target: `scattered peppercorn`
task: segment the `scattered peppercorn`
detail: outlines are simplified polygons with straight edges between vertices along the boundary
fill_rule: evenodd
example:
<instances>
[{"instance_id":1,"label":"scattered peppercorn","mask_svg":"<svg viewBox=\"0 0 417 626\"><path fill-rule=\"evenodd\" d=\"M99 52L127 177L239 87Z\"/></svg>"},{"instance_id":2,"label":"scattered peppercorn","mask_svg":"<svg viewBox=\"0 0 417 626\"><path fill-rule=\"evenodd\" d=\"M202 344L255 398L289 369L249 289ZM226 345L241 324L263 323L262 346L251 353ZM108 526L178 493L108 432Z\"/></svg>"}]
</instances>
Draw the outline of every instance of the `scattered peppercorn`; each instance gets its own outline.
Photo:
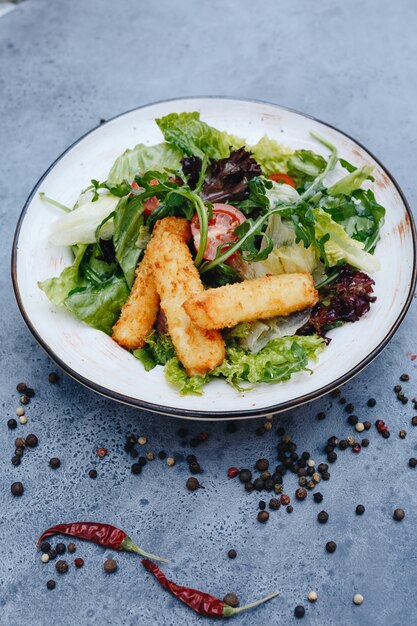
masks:
<instances>
[{"instance_id":1,"label":"scattered peppercorn","mask_svg":"<svg viewBox=\"0 0 417 626\"><path fill-rule=\"evenodd\" d=\"M341 389L339 388L335 388L330 394L332 398L336 398L341 395Z\"/></svg>"},{"instance_id":2,"label":"scattered peppercorn","mask_svg":"<svg viewBox=\"0 0 417 626\"><path fill-rule=\"evenodd\" d=\"M38 444L38 440L37 436L33 434L29 434L26 438L26 446L33 448L37 446Z\"/></svg>"},{"instance_id":3,"label":"scattered peppercorn","mask_svg":"<svg viewBox=\"0 0 417 626\"><path fill-rule=\"evenodd\" d=\"M401 385L395 385L394 388L394 392L396 393L400 393L402 389Z\"/></svg>"},{"instance_id":4,"label":"scattered peppercorn","mask_svg":"<svg viewBox=\"0 0 417 626\"><path fill-rule=\"evenodd\" d=\"M394 510L393 516L394 520L398 521L402 521L403 520L405 516L405 512L403 509L399 508L398 508Z\"/></svg>"},{"instance_id":5,"label":"scattered peppercorn","mask_svg":"<svg viewBox=\"0 0 417 626\"><path fill-rule=\"evenodd\" d=\"M262 500L260 500L258 504L258 506L260 510L264 510L266 507L266 502Z\"/></svg>"},{"instance_id":6,"label":"scattered peppercorn","mask_svg":"<svg viewBox=\"0 0 417 626\"><path fill-rule=\"evenodd\" d=\"M15 496L22 496L24 492L24 488L22 483L20 482L13 482L11 486L11 493Z\"/></svg>"},{"instance_id":7,"label":"scattered peppercorn","mask_svg":"<svg viewBox=\"0 0 417 626\"><path fill-rule=\"evenodd\" d=\"M24 448L22 447L17 447L15 450L15 455L18 457L22 457L24 453Z\"/></svg>"},{"instance_id":8,"label":"scattered peppercorn","mask_svg":"<svg viewBox=\"0 0 417 626\"><path fill-rule=\"evenodd\" d=\"M116 572L118 566L116 560L112 559L108 559L104 562L103 566L105 573L111 574L112 573Z\"/></svg>"},{"instance_id":9,"label":"scattered peppercorn","mask_svg":"<svg viewBox=\"0 0 417 626\"><path fill-rule=\"evenodd\" d=\"M24 407L18 406L15 411L16 415L20 417L21 416L25 415L25 411Z\"/></svg>"},{"instance_id":10,"label":"scattered peppercorn","mask_svg":"<svg viewBox=\"0 0 417 626\"><path fill-rule=\"evenodd\" d=\"M328 465L324 463L320 463L317 468L318 472L322 473L328 470Z\"/></svg>"},{"instance_id":11,"label":"scattered peppercorn","mask_svg":"<svg viewBox=\"0 0 417 626\"><path fill-rule=\"evenodd\" d=\"M323 495L319 492L317 492L313 494L313 498L316 503L321 503L323 500Z\"/></svg>"},{"instance_id":12,"label":"scattered peppercorn","mask_svg":"<svg viewBox=\"0 0 417 626\"><path fill-rule=\"evenodd\" d=\"M369 430L370 429L372 425L370 421L364 421L363 424L365 430Z\"/></svg>"},{"instance_id":13,"label":"scattered peppercorn","mask_svg":"<svg viewBox=\"0 0 417 626\"><path fill-rule=\"evenodd\" d=\"M22 426L23 425L27 424L28 420L28 419L26 415L21 415L19 418L19 422Z\"/></svg>"},{"instance_id":14,"label":"scattered peppercorn","mask_svg":"<svg viewBox=\"0 0 417 626\"><path fill-rule=\"evenodd\" d=\"M68 544L67 549L68 552L71 553L71 554L76 552L76 544L72 542Z\"/></svg>"},{"instance_id":15,"label":"scattered peppercorn","mask_svg":"<svg viewBox=\"0 0 417 626\"><path fill-rule=\"evenodd\" d=\"M363 432L365 429L364 423L358 422L355 427L355 430L358 432Z\"/></svg>"},{"instance_id":16,"label":"scattered peppercorn","mask_svg":"<svg viewBox=\"0 0 417 626\"><path fill-rule=\"evenodd\" d=\"M353 601L355 605L360 605L363 603L364 599L362 595L360 594L355 594L353 598Z\"/></svg>"},{"instance_id":17,"label":"scattered peppercorn","mask_svg":"<svg viewBox=\"0 0 417 626\"><path fill-rule=\"evenodd\" d=\"M266 421L263 426L263 427L265 431L269 431L272 430L273 424L272 426L272 422L268 421Z\"/></svg>"},{"instance_id":18,"label":"scattered peppercorn","mask_svg":"<svg viewBox=\"0 0 417 626\"><path fill-rule=\"evenodd\" d=\"M53 469L57 469L60 467L61 463L60 459L57 457L52 457L49 461L49 466Z\"/></svg>"},{"instance_id":19,"label":"scattered peppercorn","mask_svg":"<svg viewBox=\"0 0 417 626\"><path fill-rule=\"evenodd\" d=\"M19 400L21 403L21 404L25 405L29 404L30 400L30 399L27 395L24 395L20 396Z\"/></svg>"},{"instance_id":20,"label":"scattered peppercorn","mask_svg":"<svg viewBox=\"0 0 417 626\"><path fill-rule=\"evenodd\" d=\"M138 463L133 463L131 467L131 473L135 475L137 475L141 473L142 469L141 465Z\"/></svg>"},{"instance_id":21,"label":"scattered peppercorn","mask_svg":"<svg viewBox=\"0 0 417 626\"><path fill-rule=\"evenodd\" d=\"M227 554L230 559L235 559L237 555L237 551L234 549L230 549Z\"/></svg>"},{"instance_id":22,"label":"scattered peppercorn","mask_svg":"<svg viewBox=\"0 0 417 626\"><path fill-rule=\"evenodd\" d=\"M286 508L286 512L290 514L294 511L292 510L294 510L292 505L288 505Z\"/></svg>"},{"instance_id":23,"label":"scattered peppercorn","mask_svg":"<svg viewBox=\"0 0 417 626\"><path fill-rule=\"evenodd\" d=\"M390 436L390 431L386 430L381 433L383 438L388 439Z\"/></svg>"},{"instance_id":24,"label":"scattered peppercorn","mask_svg":"<svg viewBox=\"0 0 417 626\"><path fill-rule=\"evenodd\" d=\"M320 524L321 523L323 524L328 522L329 516L327 512L323 510L318 513L317 518Z\"/></svg>"},{"instance_id":25,"label":"scattered peppercorn","mask_svg":"<svg viewBox=\"0 0 417 626\"><path fill-rule=\"evenodd\" d=\"M353 435L349 435L351 436L348 436L346 440L349 446L353 446L355 442L355 437Z\"/></svg>"},{"instance_id":26,"label":"scattered peppercorn","mask_svg":"<svg viewBox=\"0 0 417 626\"><path fill-rule=\"evenodd\" d=\"M16 455L12 457L11 461L12 465L17 466L19 466L21 462L21 458L18 456Z\"/></svg>"},{"instance_id":27,"label":"scattered peppercorn","mask_svg":"<svg viewBox=\"0 0 417 626\"><path fill-rule=\"evenodd\" d=\"M295 607L294 611L294 615L295 617L300 619L304 617L305 613L305 608L301 605L299 605Z\"/></svg>"},{"instance_id":28,"label":"scattered peppercorn","mask_svg":"<svg viewBox=\"0 0 417 626\"><path fill-rule=\"evenodd\" d=\"M55 565L56 571L62 574L66 573L68 570L68 565L67 561L63 560L58 560Z\"/></svg>"},{"instance_id":29,"label":"scattered peppercorn","mask_svg":"<svg viewBox=\"0 0 417 626\"><path fill-rule=\"evenodd\" d=\"M138 438L138 441L137 439L139 445L144 445L146 444L148 440L147 437L143 436L142 436Z\"/></svg>"},{"instance_id":30,"label":"scattered peppercorn","mask_svg":"<svg viewBox=\"0 0 417 626\"><path fill-rule=\"evenodd\" d=\"M281 504L285 506L286 505L290 504L290 496L286 494L282 494L280 498Z\"/></svg>"},{"instance_id":31,"label":"scattered peppercorn","mask_svg":"<svg viewBox=\"0 0 417 626\"><path fill-rule=\"evenodd\" d=\"M360 504L358 506L357 504L355 511L357 515L362 515L365 511L365 506Z\"/></svg>"},{"instance_id":32,"label":"scattered peppercorn","mask_svg":"<svg viewBox=\"0 0 417 626\"><path fill-rule=\"evenodd\" d=\"M84 560L82 558L78 557L74 559L74 564L76 568L80 568L84 566Z\"/></svg>"},{"instance_id":33,"label":"scattered peppercorn","mask_svg":"<svg viewBox=\"0 0 417 626\"><path fill-rule=\"evenodd\" d=\"M173 457L168 457L166 461L166 464L170 467L174 466L176 463L176 459Z\"/></svg>"},{"instance_id":34,"label":"scattered peppercorn","mask_svg":"<svg viewBox=\"0 0 417 626\"><path fill-rule=\"evenodd\" d=\"M307 496L307 491L305 488L301 487L295 491L295 497L299 500L304 500Z\"/></svg>"},{"instance_id":35,"label":"scattered peppercorn","mask_svg":"<svg viewBox=\"0 0 417 626\"><path fill-rule=\"evenodd\" d=\"M41 556L41 562L46 564L47 563L48 563L50 559L49 560L49 555L47 553L43 553Z\"/></svg>"},{"instance_id":36,"label":"scattered peppercorn","mask_svg":"<svg viewBox=\"0 0 417 626\"><path fill-rule=\"evenodd\" d=\"M26 395L30 398L31 398L35 396L35 392L34 389L27 387L25 391Z\"/></svg>"},{"instance_id":37,"label":"scattered peppercorn","mask_svg":"<svg viewBox=\"0 0 417 626\"><path fill-rule=\"evenodd\" d=\"M359 418L355 415L351 415L347 418L347 422L351 425L354 426L359 422Z\"/></svg>"},{"instance_id":38,"label":"scattered peppercorn","mask_svg":"<svg viewBox=\"0 0 417 626\"><path fill-rule=\"evenodd\" d=\"M280 508L281 503L279 499L275 498L271 498L269 502L269 508L273 510L276 510Z\"/></svg>"},{"instance_id":39,"label":"scattered peppercorn","mask_svg":"<svg viewBox=\"0 0 417 626\"><path fill-rule=\"evenodd\" d=\"M263 511L259 511L258 515L257 516L258 521L262 523L266 523L268 521L269 517L269 513L265 510Z\"/></svg>"},{"instance_id":40,"label":"scattered peppercorn","mask_svg":"<svg viewBox=\"0 0 417 626\"><path fill-rule=\"evenodd\" d=\"M330 479L330 473L327 471L323 472L322 472L321 476L323 481L324 480L326 481Z\"/></svg>"},{"instance_id":41,"label":"scattered peppercorn","mask_svg":"<svg viewBox=\"0 0 417 626\"><path fill-rule=\"evenodd\" d=\"M334 463L337 459L337 453L333 451L332 451L327 454L327 461L330 463Z\"/></svg>"},{"instance_id":42,"label":"scattered peppercorn","mask_svg":"<svg viewBox=\"0 0 417 626\"><path fill-rule=\"evenodd\" d=\"M262 472L268 470L269 466L269 462L267 459L263 458L257 460L255 465L256 469L257 469Z\"/></svg>"},{"instance_id":43,"label":"scattered peppercorn","mask_svg":"<svg viewBox=\"0 0 417 626\"><path fill-rule=\"evenodd\" d=\"M400 376L400 380L403 382L408 382L410 380L410 376L408 374L404 373Z\"/></svg>"},{"instance_id":44,"label":"scattered peppercorn","mask_svg":"<svg viewBox=\"0 0 417 626\"><path fill-rule=\"evenodd\" d=\"M26 391L27 387L27 385L23 382L21 382L16 385L16 390L20 393L24 393Z\"/></svg>"},{"instance_id":45,"label":"scattered peppercorn","mask_svg":"<svg viewBox=\"0 0 417 626\"><path fill-rule=\"evenodd\" d=\"M98 475L97 471L94 469L90 469L92 470L89 470L88 474L91 479L96 479Z\"/></svg>"},{"instance_id":46,"label":"scattered peppercorn","mask_svg":"<svg viewBox=\"0 0 417 626\"><path fill-rule=\"evenodd\" d=\"M407 432L404 430L402 428L399 432L399 436L401 439L405 439L407 435Z\"/></svg>"},{"instance_id":47,"label":"scattered peppercorn","mask_svg":"<svg viewBox=\"0 0 417 626\"><path fill-rule=\"evenodd\" d=\"M56 585L56 583L53 579L49 579L51 580L48 580L46 585L48 590L52 590L55 589Z\"/></svg>"},{"instance_id":48,"label":"scattered peppercorn","mask_svg":"<svg viewBox=\"0 0 417 626\"><path fill-rule=\"evenodd\" d=\"M141 456L138 458L138 462L141 466L142 467L146 465L147 464L147 460L146 457Z\"/></svg>"},{"instance_id":49,"label":"scattered peppercorn","mask_svg":"<svg viewBox=\"0 0 417 626\"><path fill-rule=\"evenodd\" d=\"M7 425L10 430L13 430L17 428L17 421L13 418L12 418L8 420Z\"/></svg>"},{"instance_id":50,"label":"scattered peppercorn","mask_svg":"<svg viewBox=\"0 0 417 626\"><path fill-rule=\"evenodd\" d=\"M197 478L193 477L189 477L186 482L186 486L189 491L194 491L200 488L201 486Z\"/></svg>"},{"instance_id":51,"label":"scattered peppercorn","mask_svg":"<svg viewBox=\"0 0 417 626\"><path fill-rule=\"evenodd\" d=\"M159 451L157 457L161 460L165 460L167 456L166 452L164 451Z\"/></svg>"},{"instance_id":52,"label":"scattered peppercorn","mask_svg":"<svg viewBox=\"0 0 417 626\"><path fill-rule=\"evenodd\" d=\"M245 484L245 491L249 492L249 493L253 491L254 490L254 486L252 482L248 482L246 483Z\"/></svg>"},{"instance_id":53,"label":"scattered peppercorn","mask_svg":"<svg viewBox=\"0 0 417 626\"><path fill-rule=\"evenodd\" d=\"M54 384L58 383L59 381L59 375L55 372L50 372L48 375L48 379L49 383Z\"/></svg>"},{"instance_id":54,"label":"scattered peppercorn","mask_svg":"<svg viewBox=\"0 0 417 626\"><path fill-rule=\"evenodd\" d=\"M354 405L351 403L350 403L346 405L345 410L345 411L349 413L353 413L354 409Z\"/></svg>"},{"instance_id":55,"label":"scattered peppercorn","mask_svg":"<svg viewBox=\"0 0 417 626\"><path fill-rule=\"evenodd\" d=\"M55 548L57 554L61 555L65 553L66 551L66 547L64 543L58 543Z\"/></svg>"},{"instance_id":56,"label":"scattered peppercorn","mask_svg":"<svg viewBox=\"0 0 417 626\"><path fill-rule=\"evenodd\" d=\"M326 414L324 412L320 412L316 415L316 419L320 421L324 420L326 418Z\"/></svg>"},{"instance_id":57,"label":"scattered peppercorn","mask_svg":"<svg viewBox=\"0 0 417 626\"><path fill-rule=\"evenodd\" d=\"M309 602L313 603L317 601L318 597L317 593L315 591L311 591L307 594L307 598Z\"/></svg>"},{"instance_id":58,"label":"scattered peppercorn","mask_svg":"<svg viewBox=\"0 0 417 626\"><path fill-rule=\"evenodd\" d=\"M334 541L328 541L326 544L326 551L330 553L334 553L336 551L337 545Z\"/></svg>"},{"instance_id":59,"label":"scattered peppercorn","mask_svg":"<svg viewBox=\"0 0 417 626\"><path fill-rule=\"evenodd\" d=\"M355 443L352 447L352 451L355 453L360 453L361 449L361 445L359 443Z\"/></svg>"},{"instance_id":60,"label":"scattered peppercorn","mask_svg":"<svg viewBox=\"0 0 417 626\"><path fill-rule=\"evenodd\" d=\"M260 491L264 488L264 482L262 478L256 478L253 484L255 490Z\"/></svg>"},{"instance_id":61,"label":"scattered peppercorn","mask_svg":"<svg viewBox=\"0 0 417 626\"><path fill-rule=\"evenodd\" d=\"M47 553L50 551L51 547L50 543L46 541L45 541L41 543L40 548L41 552L43 553Z\"/></svg>"},{"instance_id":62,"label":"scattered peppercorn","mask_svg":"<svg viewBox=\"0 0 417 626\"><path fill-rule=\"evenodd\" d=\"M228 593L224 596L223 601L225 604L234 608L238 607L240 602L239 599L235 593Z\"/></svg>"},{"instance_id":63,"label":"scattered peppercorn","mask_svg":"<svg viewBox=\"0 0 417 626\"><path fill-rule=\"evenodd\" d=\"M96 454L101 458L103 458L107 455L108 451L106 448L102 447L101 447L96 450Z\"/></svg>"},{"instance_id":64,"label":"scattered peppercorn","mask_svg":"<svg viewBox=\"0 0 417 626\"><path fill-rule=\"evenodd\" d=\"M51 549L48 553L50 560L54 560L56 558L57 554L57 553L55 549Z\"/></svg>"},{"instance_id":65,"label":"scattered peppercorn","mask_svg":"<svg viewBox=\"0 0 417 626\"><path fill-rule=\"evenodd\" d=\"M365 448L368 447L370 442L369 441L367 438L365 438L361 440L361 446Z\"/></svg>"},{"instance_id":66,"label":"scattered peppercorn","mask_svg":"<svg viewBox=\"0 0 417 626\"><path fill-rule=\"evenodd\" d=\"M375 407L376 403L376 400L373 398L369 398L367 402L367 406L371 408Z\"/></svg>"},{"instance_id":67,"label":"scattered peppercorn","mask_svg":"<svg viewBox=\"0 0 417 626\"><path fill-rule=\"evenodd\" d=\"M155 458L155 454L151 451L150 451L146 453L146 457L148 461L153 461Z\"/></svg>"}]
</instances>

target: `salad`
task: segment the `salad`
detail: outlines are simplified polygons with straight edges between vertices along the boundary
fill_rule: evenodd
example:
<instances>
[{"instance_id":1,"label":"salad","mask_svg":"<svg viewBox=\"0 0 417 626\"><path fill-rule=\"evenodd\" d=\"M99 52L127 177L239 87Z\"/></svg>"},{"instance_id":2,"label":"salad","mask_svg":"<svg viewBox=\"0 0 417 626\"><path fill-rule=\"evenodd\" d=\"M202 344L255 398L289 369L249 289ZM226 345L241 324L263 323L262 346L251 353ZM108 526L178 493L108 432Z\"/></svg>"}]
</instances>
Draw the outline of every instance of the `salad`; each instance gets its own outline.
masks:
<instances>
[{"instance_id":1,"label":"salad","mask_svg":"<svg viewBox=\"0 0 417 626\"><path fill-rule=\"evenodd\" d=\"M310 150L286 148L265 135L253 146L236 136L209 126L197 112L174 113L155 120L165 141L153 146L140 144L118 156L105 181L92 180L71 209L40 193L43 200L59 208L63 214L51 225L50 241L58 246L70 246L74 261L57 276L38 283L53 304L63 307L94 328L108 334L141 361L147 371L163 365L167 380L183 394L202 394L204 385L214 378L223 378L240 392L261 383L274 383L287 380L296 372L309 371L309 361L314 361L330 341L326 333L342 324L359 320L375 300L372 275L380 268L374 253L384 221L385 209L377 201L371 187L373 165L356 166L339 157L336 148L325 138L311 132L326 157ZM345 171L335 183L326 184L327 176L337 166Z\"/></svg>"}]
</instances>

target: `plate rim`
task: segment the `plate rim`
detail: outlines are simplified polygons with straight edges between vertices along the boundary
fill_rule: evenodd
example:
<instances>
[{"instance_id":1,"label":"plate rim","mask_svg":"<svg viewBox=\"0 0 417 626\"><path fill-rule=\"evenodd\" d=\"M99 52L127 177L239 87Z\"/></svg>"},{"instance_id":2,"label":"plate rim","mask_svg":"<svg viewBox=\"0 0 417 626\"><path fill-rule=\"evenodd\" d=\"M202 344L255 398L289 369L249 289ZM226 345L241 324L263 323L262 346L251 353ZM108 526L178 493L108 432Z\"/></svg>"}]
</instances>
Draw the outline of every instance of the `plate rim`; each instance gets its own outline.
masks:
<instances>
[{"instance_id":1,"label":"plate rim","mask_svg":"<svg viewBox=\"0 0 417 626\"><path fill-rule=\"evenodd\" d=\"M399 328L412 302L417 282L417 232L412 210L397 180L375 155L358 140L335 126L316 117L286 106L263 100L251 98L237 98L232 96L214 95L203 95L162 99L137 106L116 115L93 127L68 146L50 165L35 184L26 201L18 219L13 239L11 258L11 275L13 290L20 313L29 330L39 345L58 366L72 378L90 390L120 403L159 414L187 419L196 419L213 421L227 419L255 418L271 413L277 413L292 409L319 398L350 380L368 366L383 350ZM120 117L141 109L164 103L194 100L226 100L262 104L290 112L319 123L339 133L355 143L378 164L394 185L405 207L411 230L413 245L413 265L409 292L401 310L393 325L379 344L363 359L354 367L337 379L312 392L267 407L233 411L213 411L182 409L142 400L111 390L83 376L67 364L53 351L34 326L22 302L17 277L17 267L18 245L21 228L28 208L39 187L51 171L62 159L69 152L79 143L93 132Z\"/></svg>"}]
</instances>

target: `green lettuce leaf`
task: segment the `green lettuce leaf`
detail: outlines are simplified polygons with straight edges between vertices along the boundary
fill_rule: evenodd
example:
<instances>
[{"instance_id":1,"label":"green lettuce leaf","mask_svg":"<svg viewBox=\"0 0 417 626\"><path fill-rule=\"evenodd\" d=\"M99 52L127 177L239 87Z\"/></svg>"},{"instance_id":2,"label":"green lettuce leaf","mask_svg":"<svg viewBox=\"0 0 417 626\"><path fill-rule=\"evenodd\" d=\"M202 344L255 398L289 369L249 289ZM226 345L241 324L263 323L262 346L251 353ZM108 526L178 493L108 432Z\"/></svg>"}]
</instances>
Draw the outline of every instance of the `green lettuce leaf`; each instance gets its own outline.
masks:
<instances>
[{"instance_id":1,"label":"green lettuce leaf","mask_svg":"<svg viewBox=\"0 0 417 626\"><path fill-rule=\"evenodd\" d=\"M97 286L90 286L86 288L78 289L70 293L63 303L77 317L91 326L108 334L111 334L113 326L119 317L121 308L129 294L129 289L124 278L114 276L107 282Z\"/></svg>"},{"instance_id":2,"label":"green lettuce leaf","mask_svg":"<svg viewBox=\"0 0 417 626\"><path fill-rule=\"evenodd\" d=\"M346 196L351 196L352 192L360 188L363 182L368 179L372 180L371 174L375 167L371 165L365 165L356 169L345 176L338 181L329 188L328 188L327 192L329 196L335 196L342 194Z\"/></svg>"},{"instance_id":3,"label":"green lettuce leaf","mask_svg":"<svg viewBox=\"0 0 417 626\"><path fill-rule=\"evenodd\" d=\"M147 146L143 144L138 144L134 148L126 150L122 155L117 158L110 171L108 176L107 183L108 187L118 186L126 180L131 183L137 174L143 174L150 170L162 171L169 170L177 171L180 166L180 162L184 155L182 151L176 147L166 143L162 143L152 146Z\"/></svg>"},{"instance_id":4,"label":"green lettuce leaf","mask_svg":"<svg viewBox=\"0 0 417 626\"><path fill-rule=\"evenodd\" d=\"M145 340L145 347L133 351L134 356L142 362L146 371L154 368L157 364L164 365L175 356L175 349L169 335L158 335L154 329Z\"/></svg>"},{"instance_id":5,"label":"green lettuce leaf","mask_svg":"<svg viewBox=\"0 0 417 626\"><path fill-rule=\"evenodd\" d=\"M126 196L120 200L115 212L114 221L114 230L113 241L117 260L122 268L126 281L130 288L133 284L135 271L141 251L137 246L137 242L140 230L144 222L144 205L142 201L139 197L132 197Z\"/></svg>"},{"instance_id":6,"label":"green lettuce leaf","mask_svg":"<svg viewBox=\"0 0 417 626\"><path fill-rule=\"evenodd\" d=\"M219 159L229 156L231 148L235 149L244 145L244 141L234 136L210 126L205 122L200 120L200 115L197 111L188 113L173 113L155 120L168 143L173 145L189 156L196 156L203 158L206 154L208 158Z\"/></svg>"},{"instance_id":7,"label":"green lettuce leaf","mask_svg":"<svg viewBox=\"0 0 417 626\"><path fill-rule=\"evenodd\" d=\"M291 149L281 145L276 141L264 135L255 145L248 147L256 161L260 164L264 175L268 175L272 173L286 173L288 169L288 160L295 152Z\"/></svg>"},{"instance_id":8,"label":"green lettuce leaf","mask_svg":"<svg viewBox=\"0 0 417 626\"><path fill-rule=\"evenodd\" d=\"M352 238L347 234L342 226L333 220L329 213L320 208L313 209L314 217L314 227L317 239L325 237L324 246L324 250L330 267L338 264L344 261L365 272L371 274L378 270L380 266L379 261L371 254L365 251L363 243Z\"/></svg>"},{"instance_id":9,"label":"green lettuce leaf","mask_svg":"<svg viewBox=\"0 0 417 626\"><path fill-rule=\"evenodd\" d=\"M314 180L317 176L323 172L327 164L326 159L320 155L309 150L297 150L288 160L287 166L288 168L288 173L295 181L297 185L304 185L306 182Z\"/></svg>"},{"instance_id":10,"label":"green lettuce leaf","mask_svg":"<svg viewBox=\"0 0 417 626\"><path fill-rule=\"evenodd\" d=\"M248 353L244 349L233 346L227 347L227 355L225 361L210 374L223 377L238 390L242 390L240 383L247 382L252 384L261 383L274 383L289 380L294 373L307 369L308 361L317 359L318 354L325 348L325 341L315 334L310 336L284 337L272 340L262 349L257 353Z\"/></svg>"},{"instance_id":11,"label":"green lettuce leaf","mask_svg":"<svg viewBox=\"0 0 417 626\"><path fill-rule=\"evenodd\" d=\"M210 379L210 375L202 376L188 376L182 365L176 357L173 357L165 364L165 375L168 382L178 388L180 395L203 395L203 387Z\"/></svg>"},{"instance_id":12,"label":"green lettuce leaf","mask_svg":"<svg viewBox=\"0 0 417 626\"><path fill-rule=\"evenodd\" d=\"M85 253L88 247L87 245L78 245L73 247L75 258L73 263L64 269L58 277L48 279L42 282L38 282L38 287L43 290L51 302L57 306L62 306L69 292L75 289L83 287L87 285L87 281L81 274L79 268Z\"/></svg>"}]
</instances>

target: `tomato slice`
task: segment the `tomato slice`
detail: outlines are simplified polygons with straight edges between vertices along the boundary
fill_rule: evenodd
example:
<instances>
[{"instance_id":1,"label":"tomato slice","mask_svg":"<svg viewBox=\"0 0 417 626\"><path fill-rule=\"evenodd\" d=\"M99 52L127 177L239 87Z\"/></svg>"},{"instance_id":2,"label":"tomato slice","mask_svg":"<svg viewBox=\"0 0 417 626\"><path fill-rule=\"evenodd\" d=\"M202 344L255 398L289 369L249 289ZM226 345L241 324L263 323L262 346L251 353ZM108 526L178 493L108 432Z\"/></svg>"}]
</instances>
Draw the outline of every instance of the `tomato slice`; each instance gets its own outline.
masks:
<instances>
[{"instance_id":1,"label":"tomato slice","mask_svg":"<svg viewBox=\"0 0 417 626\"><path fill-rule=\"evenodd\" d=\"M296 184L294 180L288 175L284 173L275 173L269 175L268 178L278 183L286 184L291 186L296 189Z\"/></svg>"},{"instance_id":2,"label":"tomato slice","mask_svg":"<svg viewBox=\"0 0 417 626\"><path fill-rule=\"evenodd\" d=\"M144 214L147 218L152 212L154 210L160 205L160 200L155 196L153 196L144 201ZM135 180L131 184L131 188L136 190L141 189ZM158 185L158 180L153 178L150 182L151 185Z\"/></svg>"},{"instance_id":3,"label":"tomato slice","mask_svg":"<svg viewBox=\"0 0 417 626\"><path fill-rule=\"evenodd\" d=\"M232 233L236 227L243 223L246 219L245 215L239 210L232 205L220 203L213 203L213 216L209 221L207 245L203 258L207 260L213 260L216 256L217 250L219 245L237 241L238 237ZM191 222L191 230L196 250L198 250L200 243L200 227L197 212Z\"/></svg>"}]
</instances>

